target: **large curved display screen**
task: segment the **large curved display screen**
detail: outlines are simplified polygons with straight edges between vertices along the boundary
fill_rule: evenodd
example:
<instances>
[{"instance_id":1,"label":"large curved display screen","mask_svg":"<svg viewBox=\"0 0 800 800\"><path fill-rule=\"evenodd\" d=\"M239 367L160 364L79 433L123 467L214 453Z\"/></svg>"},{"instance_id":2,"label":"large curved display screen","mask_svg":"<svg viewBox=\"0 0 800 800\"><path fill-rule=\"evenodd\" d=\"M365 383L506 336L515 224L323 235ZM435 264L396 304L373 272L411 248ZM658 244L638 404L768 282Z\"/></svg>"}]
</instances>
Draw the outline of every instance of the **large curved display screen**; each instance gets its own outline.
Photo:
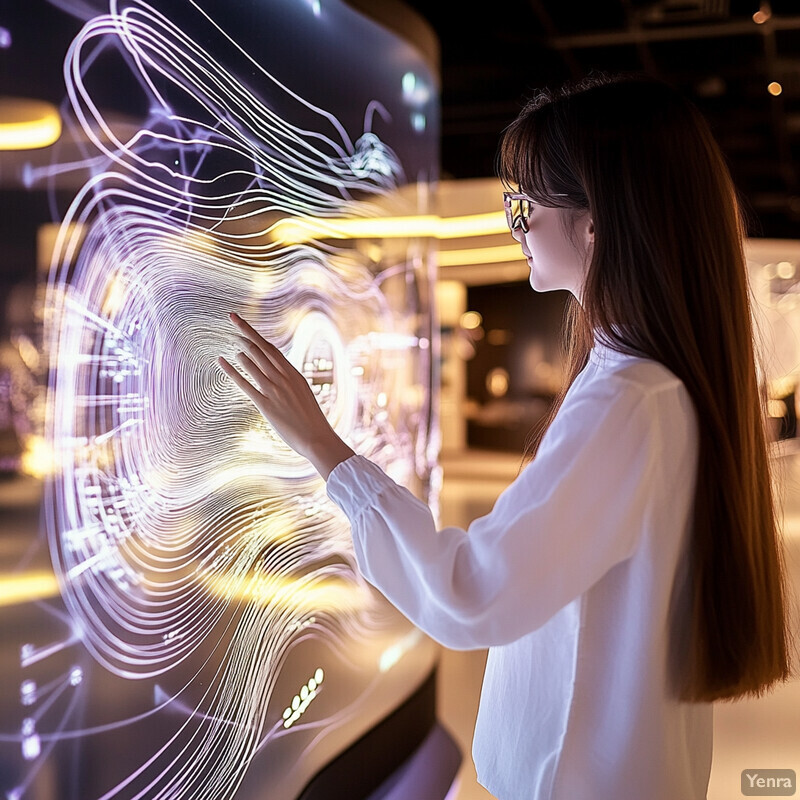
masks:
<instances>
[{"instance_id":1,"label":"large curved display screen","mask_svg":"<svg viewBox=\"0 0 800 800\"><path fill-rule=\"evenodd\" d=\"M2 788L7 798L295 798L320 769L407 697L430 669L436 649L358 576L346 519L327 498L324 482L307 462L289 449L215 364L220 354L234 361L239 347L227 313L236 310L275 344L306 375L331 423L346 441L429 502L436 504L436 421L431 392L437 345L431 318L433 276L427 240L406 238L390 224L398 217L425 213L437 169L438 79L413 44L340 1L114 0L102 10L75 3L85 22L66 56L62 141L50 166L30 168L32 187L68 172L80 185L59 221L44 296L43 354L48 365L45 435L55 467L45 482L43 524L60 596L30 607L34 626L20 626L13 701L3 699Z\"/></svg>"}]
</instances>

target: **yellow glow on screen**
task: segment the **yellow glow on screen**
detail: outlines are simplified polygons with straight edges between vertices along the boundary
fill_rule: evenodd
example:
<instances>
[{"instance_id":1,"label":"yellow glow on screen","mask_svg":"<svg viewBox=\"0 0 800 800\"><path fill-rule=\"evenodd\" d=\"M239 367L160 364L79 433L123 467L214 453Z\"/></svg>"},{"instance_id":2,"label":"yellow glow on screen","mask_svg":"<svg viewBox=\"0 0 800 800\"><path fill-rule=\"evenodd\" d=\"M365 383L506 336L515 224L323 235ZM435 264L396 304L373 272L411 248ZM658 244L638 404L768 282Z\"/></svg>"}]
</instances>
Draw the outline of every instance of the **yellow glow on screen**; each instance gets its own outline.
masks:
<instances>
[{"instance_id":1,"label":"yellow glow on screen","mask_svg":"<svg viewBox=\"0 0 800 800\"><path fill-rule=\"evenodd\" d=\"M341 579L329 578L304 585L301 579L292 579L276 574L270 574L255 577L251 575L249 580L243 580L239 575L223 575L203 576L204 581L214 595L230 600L246 601L260 605L273 605L308 612L328 611L335 613L343 613L363 610L369 603L369 598L359 587Z\"/></svg>"},{"instance_id":2,"label":"yellow glow on screen","mask_svg":"<svg viewBox=\"0 0 800 800\"><path fill-rule=\"evenodd\" d=\"M106 290L106 294L102 306L102 313L106 318L113 319L118 313L124 304L127 292L127 286L121 271L117 271L110 279Z\"/></svg>"},{"instance_id":3,"label":"yellow glow on screen","mask_svg":"<svg viewBox=\"0 0 800 800\"><path fill-rule=\"evenodd\" d=\"M61 134L61 121L57 108L53 105L46 102L21 98L1 97L0 102L0 150L23 150L47 147L57 141Z\"/></svg>"}]
</instances>

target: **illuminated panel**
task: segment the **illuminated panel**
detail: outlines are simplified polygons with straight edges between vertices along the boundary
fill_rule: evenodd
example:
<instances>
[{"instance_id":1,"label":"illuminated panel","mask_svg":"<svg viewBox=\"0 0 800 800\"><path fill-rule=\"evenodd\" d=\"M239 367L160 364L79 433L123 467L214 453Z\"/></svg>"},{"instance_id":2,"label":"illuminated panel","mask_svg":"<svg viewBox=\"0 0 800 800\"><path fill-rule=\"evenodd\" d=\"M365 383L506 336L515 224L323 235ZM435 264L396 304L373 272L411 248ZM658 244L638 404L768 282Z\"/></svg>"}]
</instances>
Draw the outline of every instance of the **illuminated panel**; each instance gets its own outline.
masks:
<instances>
[{"instance_id":1,"label":"illuminated panel","mask_svg":"<svg viewBox=\"0 0 800 800\"><path fill-rule=\"evenodd\" d=\"M47 481L46 524L53 564L68 615L61 644L23 646L21 664L30 671L80 641L106 676L149 689L154 702L141 713L106 718L96 707L82 729L71 710L94 683L70 665L57 682L59 696L70 703L56 729L26 715L16 740L26 760L40 766L56 743L84 737L95 756L81 773L80 796L202 798L233 797L256 753L281 745L281 737L302 735L308 752L319 729L356 719L357 689L337 679L343 641L353 653L369 652L374 675L392 670L420 640L403 629L394 644L380 631L390 616L356 569L347 521L326 496L324 484L308 462L289 449L215 364L219 354L232 360L239 347L227 313L239 311L306 375L331 424L349 444L434 504L431 476L438 445L430 393L435 343L431 333L429 243L422 233L365 243L314 238L286 241L275 233L288 219L354 221L427 215L420 199L434 172L415 168L409 185L402 160L378 129L398 137L378 97L361 107L357 129L288 85L231 37L199 3L114 2L109 13L89 20L71 46L66 63L72 127L94 146L85 158L90 175L64 216L50 272L45 311L47 357L50 365L46 440L57 468ZM93 78L107 52L122 57L148 99L149 115L134 135L123 135L95 97ZM299 702L274 691L288 655L311 639L329 648L311 670L285 678ZM423 70L411 83L405 68L401 77L410 99L405 126L421 134L428 123L418 103ZM148 732L114 758L102 759L103 738L126 728ZM23 704L41 702L40 682L27 676L20 689ZM320 26L342 4L330 3L304 9ZM35 769L12 790L22 797Z\"/></svg>"}]
</instances>

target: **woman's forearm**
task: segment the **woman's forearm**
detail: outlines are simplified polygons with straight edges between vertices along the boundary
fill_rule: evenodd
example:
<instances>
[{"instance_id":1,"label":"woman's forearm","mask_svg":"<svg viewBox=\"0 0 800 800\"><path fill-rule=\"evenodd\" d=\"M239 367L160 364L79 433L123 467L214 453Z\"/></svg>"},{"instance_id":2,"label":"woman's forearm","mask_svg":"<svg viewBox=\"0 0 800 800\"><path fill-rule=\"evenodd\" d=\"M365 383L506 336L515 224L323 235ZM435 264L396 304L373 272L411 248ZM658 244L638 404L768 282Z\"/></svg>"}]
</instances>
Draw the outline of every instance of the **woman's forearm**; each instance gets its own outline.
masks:
<instances>
[{"instance_id":1,"label":"woman's forearm","mask_svg":"<svg viewBox=\"0 0 800 800\"><path fill-rule=\"evenodd\" d=\"M327 481L329 474L338 464L356 454L331 428L330 434L309 443L306 456L323 478Z\"/></svg>"}]
</instances>

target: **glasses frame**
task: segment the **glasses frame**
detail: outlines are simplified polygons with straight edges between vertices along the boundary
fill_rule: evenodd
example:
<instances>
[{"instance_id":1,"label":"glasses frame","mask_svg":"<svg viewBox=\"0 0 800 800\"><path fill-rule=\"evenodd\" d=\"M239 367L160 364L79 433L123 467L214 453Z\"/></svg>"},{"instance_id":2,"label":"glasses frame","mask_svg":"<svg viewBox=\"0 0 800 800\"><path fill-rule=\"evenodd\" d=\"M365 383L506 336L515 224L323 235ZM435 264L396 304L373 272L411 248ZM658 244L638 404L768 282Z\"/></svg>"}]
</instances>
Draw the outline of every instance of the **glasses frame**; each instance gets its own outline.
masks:
<instances>
[{"instance_id":1,"label":"glasses frame","mask_svg":"<svg viewBox=\"0 0 800 800\"><path fill-rule=\"evenodd\" d=\"M529 232L528 221L533 212L532 205L535 201L524 193L503 191L503 201L508 227L512 233L518 229L524 234ZM520 201L520 212L514 215L512 205L513 201ZM569 196L565 193L555 193L551 196ZM523 209L523 202L527 202L528 206L527 213Z\"/></svg>"}]
</instances>

